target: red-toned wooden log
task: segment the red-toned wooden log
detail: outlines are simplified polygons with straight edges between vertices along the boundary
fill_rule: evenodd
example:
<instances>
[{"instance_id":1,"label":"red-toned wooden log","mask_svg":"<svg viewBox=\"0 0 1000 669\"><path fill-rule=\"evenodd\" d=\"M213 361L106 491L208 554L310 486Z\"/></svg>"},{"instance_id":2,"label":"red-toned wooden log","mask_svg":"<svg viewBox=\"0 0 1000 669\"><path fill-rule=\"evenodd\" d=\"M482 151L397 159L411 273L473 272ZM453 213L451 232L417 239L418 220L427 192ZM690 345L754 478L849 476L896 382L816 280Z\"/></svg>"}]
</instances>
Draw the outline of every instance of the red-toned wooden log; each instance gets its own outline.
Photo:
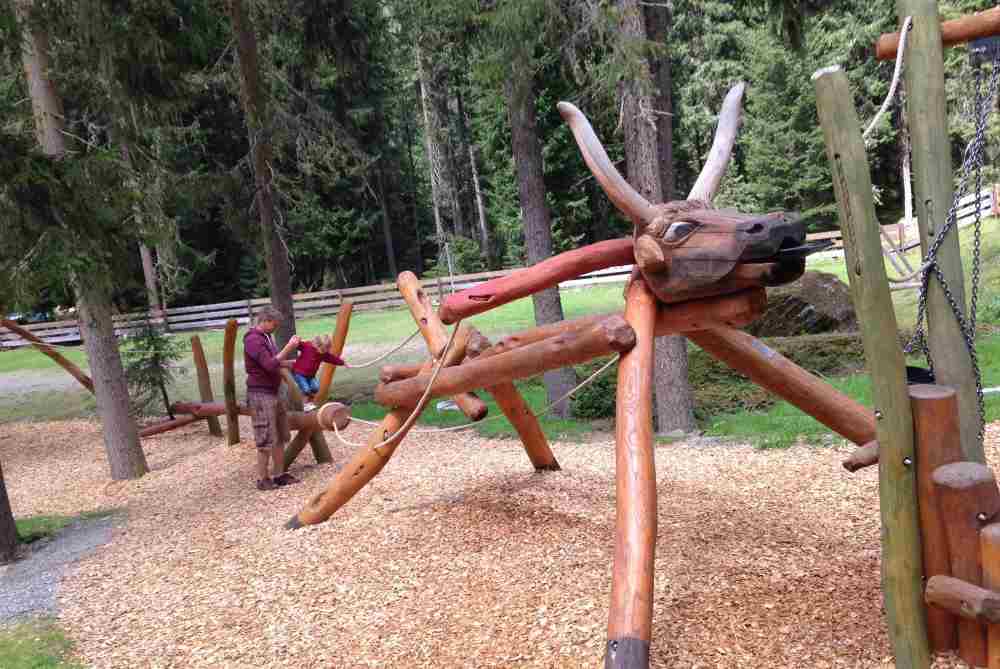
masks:
<instances>
[{"instance_id":1,"label":"red-toned wooden log","mask_svg":"<svg viewBox=\"0 0 1000 669\"><path fill-rule=\"evenodd\" d=\"M950 560L950 572L953 577L977 586L983 581L980 560L979 530L1000 511L1000 492L991 469L983 464L971 462L957 462L939 467L932 474L942 519L946 530ZM985 666L987 659L985 629L980 623L961 619L958 625L958 638L959 656L972 666Z\"/></svg>"},{"instance_id":2,"label":"red-toned wooden log","mask_svg":"<svg viewBox=\"0 0 1000 669\"><path fill-rule=\"evenodd\" d=\"M842 461L842 466L848 471L853 473L861 469L878 463L878 441L872 441L856 448L850 455Z\"/></svg>"},{"instance_id":3,"label":"red-toned wooden log","mask_svg":"<svg viewBox=\"0 0 1000 669\"><path fill-rule=\"evenodd\" d=\"M815 418L822 423L859 446L876 440L874 412L834 389L827 383L803 369L749 334L729 327L687 333L688 338L716 358Z\"/></svg>"},{"instance_id":4,"label":"red-toned wooden log","mask_svg":"<svg viewBox=\"0 0 1000 669\"><path fill-rule=\"evenodd\" d=\"M981 529L980 536L981 559L983 574L983 587L989 591L1000 592L1000 523L993 523ZM988 669L1000 669L1000 614L995 621L989 621L987 628L987 641Z\"/></svg>"},{"instance_id":5,"label":"red-toned wooden log","mask_svg":"<svg viewBox=\"0 0 1000 669\"><path fill-rule=\"evenodd\" d=\"M350 321L353 311L353 301L342 301L340 309L337 314L337 318L334 330L331 336L331 342L330 353L337 356L342 356L349 330ZM322 404L328 399L330 390L337 366L323 362L319 370L320 386L313 401L317 404Z\"/></svg>"},{"instance_id":6,"label":"red-toned wooden log","mask_svg":"<svg viewBox=\"0 0 1000 669\"><path fill-rule=\"evenodd\" d=\"M334 420L339 428L345 428L350 423L350 409L345 405L334 402L328 402L317 410L310 412L288 411L288 425L291 430L316 429L332 430ZM220 416L227 413L228 408L225 404L216 402L212 403L179 402L171 405L171 409L177 414L188 414L201 418L205 418L209 416ZM252 411L246 404L238 404L236 408L238 415L252 416Z\"/></svg>"},{"instance_id":7,"label":"red-toned wooden log","mask_svg":"<svg viewBox=\"0 0 1000 669\"><path fill-rule=\"evenodd\" d=\"M196 416L190 415L185 415L159 422L142 428L139 432L139 437L146 437L155 435L170 431L190 424L203 419Z\"/></svg>"},{"instance_id":8,"label":"red-toned wooden log","mask_svg":"<svg viewBox=\"0 0 1000 669\"><path fill-rule=\"evenodd\" d=\"M415 274L406 271L399 274L397 281L397 286L403 298L406 302L433 358L437 359L445 348L450 338L432 305L429 298L423 290ZM477 422L486 416L488 408L478 397L468 392L460 392L452 398L467 417ZM464 341L458 341L458 335L453 343L453 348L457 345L462 347L461 351L464 357ZM459 356L455 363L462 361Z\"/></svg>"},{"instance_id":9,"label":"red-toned wooden log","mask_svg":"<svg viewBox=\"0 0 1000 669\"><path fill-rule=\"evenodd\" d=\"M381 368L379 376L379 380L384 383L390 383L394 381L410 378L419 374L423 367L423 363L415 363L413 364L408 364L386 365Z\"/></svg>"},{"instance_id":10,"label":"red-toned wooden log","mask_svg":"<svg viewBox=\"0 0 1000 669\"><path fill-rule=\"evenodd\" d=\"M987 589L950 576L937 575L928 580L925 590L925 599L928 604L946 611L978 626L985 623L1000 623L1000 592Z\"/></svg>"},{"instance_id":11,"label":"red-toned wooden log","mask_svg":"<svg viewBox=\"0 0 1000 669\"><path fill-rule=\"evenodd\" d=\"M0 325L10 330L33 345L38 350L51 358L90 392L94 394L94 387L92 379L76 365L49 345L28 330L22 327L15 322L7 319L0 319Z\"/></svg>"},{"instance_id":12,"label":"red-toned wooden log","mask_svg":"<svg viewBox=\"0 0 1000 669\"><path fill-rule=\"evenodd\" d=\"M486 383L494 385L536 375L549 370L585 362L591 359L630 349L634 343L634 333L622 317L612 316L582 332L560 335L502 354L479 360L468 361L463 365L442 369L430 393L431 397L450 395L482 387ZM376 401L390 407L415 405L426 389L430 376L429 372L423 372L418 376L388 384L378 384L375 393Z\"/></svg>"},{"instance_id":13,"label":"red-toned wooden log","mask_svg":"<svg viewBox=\"0 0 1000 669\"><path fill-rule=\"evenodd\" d=\"M193 362L196 370L199 390L199 395L202 402L214 402L214 395L211 384L211 379L204 350L199 337L195 335L190 338ZM206 420L211 435L221 437L223 433L218 417L212 416Z\"/></svg>"},{"instance_id":14,"label":"red-toned wooden log","mask_svg":"<svg viewBox=\"0 0 1000 669\"><path fill-rule=\"evenodd\" d=\"M171 405L171 410L176 414L188 414L196 416L200 418L206 418L210 416L221 416L227 413L227 405L222 402L212 402L208 403L200 402L176 402ZM237 415L253 415L248 405L237 403L236 410Z\"/></svg>"},{"instance_id":15,"label":"red-toned wooden log","mask_svg":"<svg viewBox=\"0 0 1000 669\"><path fill-rule=\"evenodd\" d=\"M513 384L506 382L484 388L494 397L498 406L515 429L530 460L536 471L548 470L553 471L560 468L537 418ZM470 359L475 359L489 349L489 342L478 331L472 330L469 337L470 343L477 342L477 346L471 349L466 347Z\"/></svg>"},{"instance_id":16,"label":"red-toned wooden log","mask_svg":"<svg viewBox=\"0 0 1000 669\"><path fill-rule=\"evenodd\" d=\"M932 477L938 467L962 460L957 399L954 388L937 385L913 385L908 388L913 415L918 503L921 530L924 576L927 580L935 575L951 575L947 535ZM958 647L957 620L945 610L930 607L927 613L928 637L932 652L942 652Z\"/></svg>"},{"instance_id":17,"label":"red-toned wooden log","mask_svg":"<svg viewBox=\"0 0 1000 669\"><path fill-rule=\"evenodd\" d=\"M225 413L227 420L227 438L230 445L240 442L240 434L238 418L239 412L237 407L234 363L237 331L239 326L237 319L229 319L226 324L224 337L223 356L223 378L225 405L228 409Z\"/></svg>"},{"instance_id":18,"label":"red-toned wooden log","mask_svg":"<svg viewBox=\"0 0 1000 669\"><path fill-rule=\"evenodd\" d=\"M634 263L633 241L631 237L595 243L550 257L532 266L455 293L447 297L440 307L439 315L442 321L447 324L484 312L517 299L523 298L560 283L597 270Z\"/></svg>"},{"instance_id":19,"label":"red-toned wooden log","mask_svg":"<svg viewBox=\"0 0 1000 669\"><path fill-rule=\"evenodd\" d=\"M985 37L1000 35L1000 8L995 7L978 13L941 23L942 46L947 47ZM876 59L881 60L895 59L900 39L900 32L882 34L875 45Z\"/></svg>"},{"instance_id":20,"label":"red-toned wooden log","mask_svg":"<svg viewBox=\"0 0 1000 669\"><path fill-rule=\"evenodd\" d=\"M652 416L652 399L654 336L657 301L642 279L638 279L629 286L624 317L635 332L635 346L622 355L619 363L616 405L616 537L605 668L648 667L653 603L653 572L657 528L656 493Z\"/></svg>"}]
</instances>

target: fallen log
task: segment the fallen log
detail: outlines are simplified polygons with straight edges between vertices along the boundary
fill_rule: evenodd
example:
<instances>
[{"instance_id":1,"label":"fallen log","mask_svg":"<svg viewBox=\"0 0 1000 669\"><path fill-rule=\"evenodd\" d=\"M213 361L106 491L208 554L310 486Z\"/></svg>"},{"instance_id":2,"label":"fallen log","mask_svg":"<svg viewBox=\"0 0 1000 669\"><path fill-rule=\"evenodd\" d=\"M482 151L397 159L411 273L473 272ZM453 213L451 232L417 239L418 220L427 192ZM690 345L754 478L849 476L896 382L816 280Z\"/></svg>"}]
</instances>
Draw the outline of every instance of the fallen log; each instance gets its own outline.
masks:
<instances>
[{"instance_id":1,"label":"fallen log","mask_svg":"<svg viewBox=\"0 0 1000 669\"><path fill-rule=\"evenodd\" d=\"M848 471L853 473L861 469L878 463L878 441L872 441L858 447L846 458L842 462L843 467Z\"/></svg>"},{"instance_id":2,"label":"fallen log","mask_svg":"<svg viewBox=\"0 0 1000 669\"><path fill-rule=\"evenodd\" d=\"M94 387L92 379L76 365L45 342L26 329L22 327L15 322L7 319L0 319L0 325L10 330L33 345L38 350L51 358L90 392L94 394Z\"/></svg>"},{"instance_id":3,"label":"fallen log","mask_svg":"<svg viewBox=\"0 0 1000 669\"><path fill-rule=\"evenodd\" d=\"M546 371L570 365L580 364L594 358L629 350L635 343L635 333L621 316L611 316L582 332L562 334L512 351L483 359L471 360L460 366L442 369L431 391L431 397L460 393L483 387L487 383L494 385L536 375ZM426 389L431 374L423 372L416 377L377 386L375 396L378 402L388 407L415 406Z\"/></svg>"},{"instance_id":4,"label":"fallen log","mask_svg":"<svg viewBox=\"0 0 1000 669\"><path fill-rule=\"evenodd\" d=\"M964 619L979 624L987 623L1000 624L1000 593L986 589L951 576L938 575L930 578L927 582L925 590L925 601L930 605L940 608Z\"/></svg>"},{"instance_id":5,"label":"fallen log","mask_svg":"<svg viewBox=\"0 0 1000 669\"><path fill-rule=\"evenodd\" d=\"M288 411L288 425L290 430L317 429L332 430L334 421L339 429L344 429L350 422L350 410L348 406L335 402L328 402L317 410L310 412ZM179 414L187 414L200 418L206 418L210 416L220 416L227 413L227 406L223 403L178 402L171 405L172 411ZM244 404L237 404L237 415L252 416L252 411L250 407Z\"/></svg>"},{"instance_id":6,"label":"fallen log","mask_svg":"<svg viewBox=\"0 0 1000 669\"><path fill-rule=\"evenodd\" d=\"M971 41L979 38L1000 35L1000 7L995 7L978 13L948 21L942 22L940 27L942 46L947 47ZM877 60L887 60L896 58L901 33L897 32L882 34L877 41L875 47L875 55Z\"/></svg>"},{"instance_id":7,"label":"fallen log","mask_svg":"<svg viewBox=\"0 0 1000 669\"><path fill-rule=\"evenodd\" d=\"M155 435L167 432L193 423L203 419L193 415L185 415L151 424L140 429L139 434L141 438Z\"/></svg>"}]
</instances>

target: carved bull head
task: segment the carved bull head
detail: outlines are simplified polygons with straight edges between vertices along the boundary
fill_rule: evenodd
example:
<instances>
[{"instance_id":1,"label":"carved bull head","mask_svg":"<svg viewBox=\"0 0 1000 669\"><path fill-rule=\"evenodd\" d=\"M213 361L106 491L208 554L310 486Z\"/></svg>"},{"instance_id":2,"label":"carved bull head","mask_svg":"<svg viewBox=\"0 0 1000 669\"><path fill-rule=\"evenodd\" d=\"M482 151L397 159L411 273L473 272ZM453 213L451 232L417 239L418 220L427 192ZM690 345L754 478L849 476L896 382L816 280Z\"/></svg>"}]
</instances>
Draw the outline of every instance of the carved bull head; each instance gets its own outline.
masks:
<instances>
[{"instance_id":1,"label":"carved bull head","mask_svg":"<svg viewBox=\"0 0 1000 669\"><path fill-rule=\"evenodd\" d=\"M794 216L779 212L762 215L748 215L734 211L713 209L709 203L697 200L685 200L653 205L627 183L611 162L584 115L573 105L564 102L559 104L560 111L572 130L585 160L596 178L617 208L635 223L634 252L637 266L653 292L662 302L676 302L758 286L780 285L797 279L804 270L804 256L818 248L805 245L805 228Z\"/></svg>"}]
</instances>

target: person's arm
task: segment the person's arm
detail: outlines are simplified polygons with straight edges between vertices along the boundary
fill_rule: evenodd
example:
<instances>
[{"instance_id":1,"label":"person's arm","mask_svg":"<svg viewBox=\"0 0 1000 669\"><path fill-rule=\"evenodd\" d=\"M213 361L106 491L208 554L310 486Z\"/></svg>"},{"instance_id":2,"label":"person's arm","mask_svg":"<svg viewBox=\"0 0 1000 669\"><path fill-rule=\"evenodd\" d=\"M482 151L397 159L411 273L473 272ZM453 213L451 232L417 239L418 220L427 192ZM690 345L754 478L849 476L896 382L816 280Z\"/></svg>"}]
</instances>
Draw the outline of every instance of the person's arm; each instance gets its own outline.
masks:
<instances>
[{"instance_id":1,"label":"person's arm","mask_svg":"<svg viewBox=\"0 0 1000 669\"><path fill-rule=\"evenodd\" d=\"M270 373L276 373L280 367L289 367L294 363L282 359L292 350L296 349L300 339L294 335L287 345L276 355L272 355L260 339L256 337L249 340L245 350L246 354L256 361L265 370ZM294 340L294 346L291 344Z\"/></svg>"},{"instance_id":2,"label":"person's arm","mask_svg":"<svg viewBox=\"0 0 1000 669\"><path fill-rule=\"evenodd\" d=\"M322 361L337 366L343 366L347 363L340 357L334 354L330 353L324 353L321 358Z\"/></svg>"},{"instance_id":3,"label":"person's arm","mask_svg":"<svg viewBox=\"0 0 1000 669\"><path fill-rule=\"evenodd\" d=\"M279 351L275 357L280 361L284 361L287 357L289 355L300 347L301 339L298 335L293 335L282 349Z\"/></svg>"}]
</instances>

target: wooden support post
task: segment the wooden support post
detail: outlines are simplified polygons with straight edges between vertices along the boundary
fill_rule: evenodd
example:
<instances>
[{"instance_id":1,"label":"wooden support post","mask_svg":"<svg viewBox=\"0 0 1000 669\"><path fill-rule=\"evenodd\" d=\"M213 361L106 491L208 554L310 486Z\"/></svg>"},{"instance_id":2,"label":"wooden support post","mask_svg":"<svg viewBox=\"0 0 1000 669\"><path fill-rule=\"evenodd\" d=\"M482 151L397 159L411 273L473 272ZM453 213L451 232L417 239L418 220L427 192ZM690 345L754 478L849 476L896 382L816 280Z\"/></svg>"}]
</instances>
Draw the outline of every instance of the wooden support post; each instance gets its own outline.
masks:
<instances>
[{"instance_id":1,"label":"wooden support post","mask_svg":"<svg viewBox=\"0 0 1000 669\"><path fill-rule=\"evenodd\" d=\"M448 342L449 338L442 323L415 275L411 272L401 272L397 279L397 287L408 306L433 358L438 359ZM478 421L485 417L488 410L483 401L468 392L462 392L455 395L453 399L467 417Z\"/></svg>"},{"instance_id":2,"label":"wooden support post","mask_svg":"<svg viewBox=\"0 0 1000 669\"><path fill-rule=\"evenodd\" d=\"M616 533L612 588L605 660L606 669L644 669L648 667L653 611L653 574L657 525L656 480L654 458L652 412L654 329L657 307L655 298L642 279L637 279L628 286L625 317L635 333L635 346L623 354L619 363L616 405Z\"/></svg>"},{"instance_id":3,"label":"wooden support post","mask_svg":"<svg viewBox=\"0 0 1000 669\"><path fill-rule=\"evenodd\" d=\"M937 0L897 0L897 14L901 23L908 15L913 17L905 55L906 110L911 144L914 198L921 248L924 256L938 232L945 224L946 216L953 202L952 154L948 133L941 30ZM979 437L981 424L979 415L976 382L970 355L966 347L963 334L942 287L932 275L927 298L928 343L934 362L936 382L956 388L960 415L962 449L965 460L986 463ZM937 252L937 264L944 276L954 301L965 314L966 302L958 230L956 225L950 230Z\"/></svg>"},{"instance_id":4,"label":"wooden support post","mask_svg":"<svg viewBox=\"0 0 1000 669\"><path fill-rule=\"evenodd\" d=\"M896 336L898 330L883 262L868 163L852 95L844 72L838 66L817 71L813 76L817 98L817 104L833 178L852 297L859 319L872 385L879 450L879 491L882 526L882 581L889 635L899 669L928 669L930 661L922 583L922 564L914 458L913 421L905 376L905 361Z\"/></svg>"},{"instance_id":5,"label":"wooden support post","mask_svg":"<svg viewBox=\"0 0 1000 669\"><path fill-rule=\"evenodd\" d=\"M494 385L536 375L549 370L582 363L594 358L628 350L634 345L635 337L632 330L621 316L612 316L583 332L557 336L505 353L478 360L472 360L456 367L448 367L440 370L429 397L451 396L481 387L486 383ZM375 400L387 407L414 406L425 391L430 378L430 372L422 372L418 376L388 384L378 384L375 393Z\"/></svg>"},{"instance_id":6,"label":"wooden support post","mask_svg":"<svg viewBox=\"0 0 1000 669\"><path fill-rule=\"evenodd\" d=\"M139 432L139 436L142 438L159 434L179 428L203 419L193 415L185 415L159 422L142 428Z\"/></svg>"},{"instance_id":7,"label":"wooden support post","mask_svg":"<svg viewBox=\"0 0 1000 669\"><path fill-rule=\"evenodd\" d=\"M932 476L937 495L941 517L946 529L950 559L950 572L953 577L977 586L982 583L982 571L980 561L980 529L1000 512L1000 492L991 469L983 464L971 462L957 462L937 467ZM985 628L978 622L963 620L958 622L958 638L959 656L972 666L985 666L987 660Z\"/></svg>"},{"instance_id":8,"label":"wooden support post","mask_svg":"<svg viewBox=\"0 0 1000 669\"><path fill-rule=\"evenodd\" d=\"M28 330L19 326L16 322L6 319L0 319L0 325L28 341L38 350L51 358L90 392L94 394L94 386L91 378L76 365L49 345Z\"/></svg>"},{"instance_id":9,"label":"wooden support post","mask_svg":"<svg viewBox=\"0 0 1000 669\"><path fill-rule=\"evenodd\" d=\"M537 418L525 401L520 393L510 381L485 388L494 398L498 406L515 429L530 460L536 471L551 470L559 470L560 468ZM483 347L489 347L489 341L476 331L471 331L469 339L479 341L479 346L474 350L467 349L470 358L475 359L481 356L489 357L488 348L484 351Z\"/></svg>"},{"instance_id":10,"label":"wooden support post","mask_svg":"<svg viewBox=\"0 0 1000 669\"><path fill-rule=\"evenodd\" d=\"M908 387L914 423L917 480L924 574L925 580L937 575L951 575L947 536L932 478L934 472L938 467L962 460L959 437L958 410L955 392L952 388L936 385L914 385ZM942 652L957 648L957 622L951 614L941 609L929 608L927 612L928 636L932 652Z\"/></svg>"},{"instance_id":11,"label":"wooden support post","mask_svg":"<svg viewBox=\"0 0 1000 669\"><path fill-rule=\"evenodd\" d=\"M204 351L199 337L195 335L191 337L192 356L197 375L200 398L202 402L214 402L214 396L211 384L211 379ZM222 431L219 419L215 415L206 419L211 436L222 436Z\"/></svg>"},{"instance_id":12,"label":"wooden support post","mask_svg":"<svg viewBox=\"0 0 1000 669\"><path fill-rule=\"evenodd\" d=\"M928 580L925 597L928 604L946 611L967 621L972 621L977 624L988 623L1000 623L1000 593L980 587L957 578L938 575Z\"/></svg>"},{"instance_id":13,"label":"wooden support post","mask_svg":"<svg viewBox=\"0 0 1000 669\"><path fill-rule=\"evenodd\" d=\"M240 432L238 419L239 415L236 398L235 374L234 363L237 331L239 322L235 319L229 319L226 324L224 337L223 358L223 379L227 421L227 438L230 445L240 443Z\"/></svg>"},{"instance_id":14,"label":"wooden support post","mask_svg":"<svg viewBox=\"0 0 1000 669\"><path fill-rule=\"evenodd\" d=\"M876 439L875 419L871 410L833 388L821 379L803 369L759 340L744 332L726 327L710 330L686 333L688 338L711 355L749 378L755 383L776 394L859 446Z\"/></svg>"},{"instance_id":15,"label":"wooden support post","mask_svg":"<svg viewBox=\"0 0 1000 669\"><path fill-rule=\"evenodd\" d=\"M304 398L300 389L288 369L280 367L279 372L282 380L285 384L287 388L289 409L300 411L303 410Z\"/></svg>"},{"instance_id":16,"label":"wooden support post","mask_svg":"<svg viewBox=\"0 0 1000 669\"><path fill-rule=\"evenodd\" d=\"M333 355L342 356L348 334L351 316L353 311L353 301L342 301L338 313L334 331L331 336L331 344L330 351ZM328 399L330 390L336 369L336 366L323 362L319 370L320 380L320 387L314 400L317 405L324 403Z\"/></svg>"},{"instance_id":17,"label":"wooden support post","mask_svg":"<svg viewBox=\"0 0 1000 669\"><path fill-rule=\"evenodd\" d=\"M989 591L996 592L1000 591L1000 523L992 523L981 530L980 536L981 559L983 575L983 587ZM987 665L988 669L1000 669L1000 610L998 610L998 617L987 624L987 652L988 658ZM1000 604L1000 597L998 597L998 604Z\"/></svg>"}]
</instances>

